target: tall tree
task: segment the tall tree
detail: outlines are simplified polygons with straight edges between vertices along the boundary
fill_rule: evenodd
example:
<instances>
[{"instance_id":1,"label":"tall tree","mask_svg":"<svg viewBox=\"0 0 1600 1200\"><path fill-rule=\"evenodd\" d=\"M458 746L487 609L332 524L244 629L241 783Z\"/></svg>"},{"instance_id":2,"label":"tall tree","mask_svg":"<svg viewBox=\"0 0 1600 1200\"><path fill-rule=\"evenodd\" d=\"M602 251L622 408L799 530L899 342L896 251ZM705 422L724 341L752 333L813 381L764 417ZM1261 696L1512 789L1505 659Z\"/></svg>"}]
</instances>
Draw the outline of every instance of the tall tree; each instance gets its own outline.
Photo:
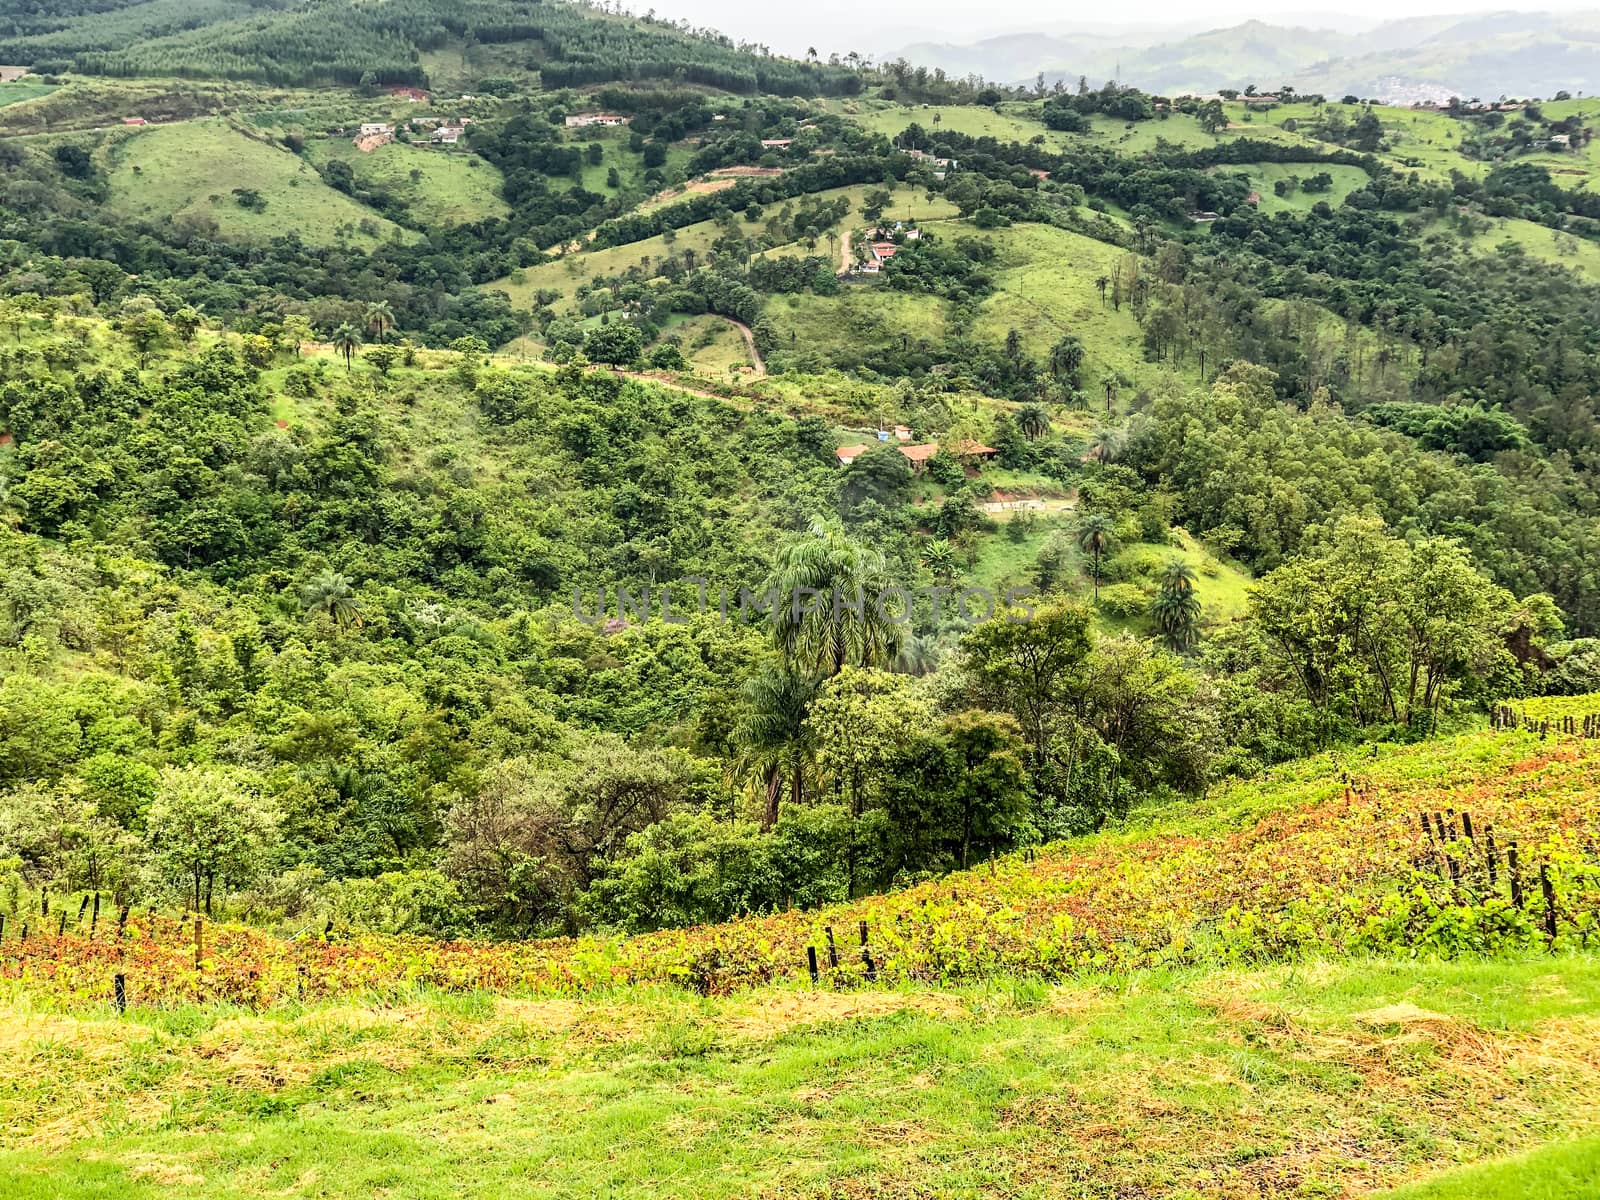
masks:
<instances>
[{"instance_id":1,"label":"tall tree","mask_svg":"<svg viewBox=\"0 0 1600 1200\"><path fill-rule=\"evenodd\" d=\"M1106 513L1089 513L1080 520L1078 528L1080 549L1092 556L1092 570L1094 597L1098 601L1098 586L1100 581L1102 557L1111 549L1114 542L1114 524Z\"/></svg>"},{"instance_id":2,"label":"tall tree","mask_svg":"<svg viewBox=\"0 0 1600 1200\"><path fill-rule=\"evenodd\" d=\"M350 580L340 573L327 570L313 579L302 589L301 597L305 612L327 614L341 631L360 627L364 621Z\"/></svg>"},{"instance_id":3,"label":"tall tree","mask_svg":"<svg viewBox=\"0 0 1600 1200\"><path fill-rule=\"evenodd\" d=\"M771 637L789 670L817 679L833 676L847 665L884 668L893 662L902 634L894 597L884 590L890 587L885 560L879 552L851 539L836 527L818 520L780 549L773 572L764 584L764 594L773 604Z\"/></svg>"},{"instance_id":4,"label":"tall tree","mask_svg":"<svg viewBox=\"0 0 1600 1200\"><path fill-rule=\"evenodd\" d=\"M391 305L386 301L379 300L369 304L366 311L365 320L367 328L371 330L380 343L386 340L386 335L395 325L395 316Z\"/></svg>"},{"instance_id":5,"label":"tall tree","mask_svg":"<svg viewBox=\"0 0 1600 1200\"><path fill-rule=\"evenodd\" d=\"M348 323L340 325L335 331L332 342L334 349L342 355L348 372L351 368L352 361L361 344L361 339L357 330Z\"/></svg>"},{"instance_id":6,"label":"tall tree","mask_svg":"<svg viewBox=\"0 0 1600 1200\"><path fill-rule=\"evenodd\" d=\"M803 800L807 766L813 749L806 719L817 688L814 681L773 666L748 681L743 690L741 715L734 737L746 760L760 771L764 789L763 829L771 829L778 820L781 794L787 784L790 804L799 805Z\"/></svg>"}]
</instances>

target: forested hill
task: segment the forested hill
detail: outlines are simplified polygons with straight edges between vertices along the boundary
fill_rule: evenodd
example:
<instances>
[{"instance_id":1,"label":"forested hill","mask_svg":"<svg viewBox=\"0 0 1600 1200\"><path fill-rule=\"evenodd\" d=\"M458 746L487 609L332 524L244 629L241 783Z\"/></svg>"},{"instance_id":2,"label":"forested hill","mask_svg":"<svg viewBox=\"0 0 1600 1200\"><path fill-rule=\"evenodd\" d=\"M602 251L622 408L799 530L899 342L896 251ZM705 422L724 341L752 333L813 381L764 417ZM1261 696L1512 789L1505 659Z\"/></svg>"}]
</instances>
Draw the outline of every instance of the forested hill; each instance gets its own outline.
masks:
<instances>
[{"instance_id":1,"label":"forested hill","mask_svg":"<svg viewBox=\"0 0 1600 1200\"><path fill-rule=\"evenodd\" d=\"M328 0L296 5L277 0L113 0L109 3L35 5L22 0L0 4L0 61L30 64L40 71L72 71L115 76L162 75L229 78L290 85L355 84L367 77L380 84L428 85L425 56L452 39L505 48L523 66L539 71L547 87L578 86L607 81L659 79L698 84L734 92L788 95L847 94L859 89L859 74L851 69L775 57L710 31L697 31L659 19L617 17L569 0L384 0L380 3Z\"/></svg>"}]
</instances>

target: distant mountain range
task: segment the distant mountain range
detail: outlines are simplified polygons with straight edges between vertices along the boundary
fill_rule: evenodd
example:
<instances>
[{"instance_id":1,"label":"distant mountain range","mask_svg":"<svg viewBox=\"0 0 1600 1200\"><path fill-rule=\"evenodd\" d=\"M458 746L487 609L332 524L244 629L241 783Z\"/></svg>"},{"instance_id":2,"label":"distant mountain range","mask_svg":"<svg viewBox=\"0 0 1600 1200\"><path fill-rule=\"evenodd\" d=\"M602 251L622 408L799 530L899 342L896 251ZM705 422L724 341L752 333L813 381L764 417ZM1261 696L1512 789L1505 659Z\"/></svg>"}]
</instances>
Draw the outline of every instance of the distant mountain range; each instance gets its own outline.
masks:
<instances>
[{"instance_id":1,"label":"distant mountain range","mask_svg":"<svg viewBox=\"0 0 1600 1200\"><path fill-rule=\"evenodd\" d=\"M1302 92L1370 97L1394 103L1449 97L1549 96L1560 89L1588 94L1600 89L1600 11L1577 13L1507 13L1421 17L1383 23L1363 31L1276 25L1257 20L1205 32L1144 30L1112 34L1096 31L1077 33L1017 32L968 44L918 43L900 52L907 60L958 75L977 74L998 82L1032 81L1042 71L1049 83L1061 78L1072 85L1083 75L1094 87L1112 78L1158 93L1207 92L1254 83L1264 91L1289 82Z\"/></svg>"}]
</instances>

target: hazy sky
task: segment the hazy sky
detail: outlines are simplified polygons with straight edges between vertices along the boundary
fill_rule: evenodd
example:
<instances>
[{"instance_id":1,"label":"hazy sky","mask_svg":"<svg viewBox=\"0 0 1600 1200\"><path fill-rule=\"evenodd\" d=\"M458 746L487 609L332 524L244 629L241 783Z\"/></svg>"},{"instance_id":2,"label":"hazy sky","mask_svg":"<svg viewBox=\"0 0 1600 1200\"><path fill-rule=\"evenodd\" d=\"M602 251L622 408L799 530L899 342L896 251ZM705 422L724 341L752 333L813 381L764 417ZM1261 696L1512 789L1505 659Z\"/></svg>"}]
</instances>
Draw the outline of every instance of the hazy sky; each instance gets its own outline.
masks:
<instances>
[{"instance_id":1,"label":"hazy sky","mask_svg":"<svg viewBox=\"0 0 1600 1200\"><path fill-rule=\"evenodd\" d=\"M1480 11L1579 11L1600 7L1598 0L1553 0L1541 3L1453 3L1443 0L1294 0L1266 9L1206 9L1178 0L1148 0L1137 7L1066 6L1046 0L1000 0L984 4L968 0L880 0L867 6L855 0L808 0L804 3L751 4L748 0L655 0L657 14L718 28L736 39L763 42L780 52L798 54L813 45L822 53L855 49L882 59L909 44L925 41L969 42L1002 33L1087 31L1113 33L1132 28L1170 28L1174 40L1200 30L1225 27L1253 17L1272 23L1358 31L1388 20L1412 16ZM641 13L651 6L646 0L630 0L629 8ZM1113 24L1118 10L1136 13L1130 20Z\"/></svg>"}]
</instances>

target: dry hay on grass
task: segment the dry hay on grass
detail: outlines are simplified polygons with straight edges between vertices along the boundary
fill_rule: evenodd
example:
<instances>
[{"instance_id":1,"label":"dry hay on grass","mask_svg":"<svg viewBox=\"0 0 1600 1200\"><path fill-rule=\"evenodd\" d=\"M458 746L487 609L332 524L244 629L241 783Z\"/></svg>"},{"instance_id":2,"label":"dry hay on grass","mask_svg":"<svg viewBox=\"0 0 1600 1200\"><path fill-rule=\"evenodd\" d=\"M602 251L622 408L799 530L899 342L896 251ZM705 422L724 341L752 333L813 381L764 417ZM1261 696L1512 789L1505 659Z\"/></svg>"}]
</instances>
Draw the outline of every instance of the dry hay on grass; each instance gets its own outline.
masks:
<instances>
[{"instance_id":1,"label":"dry hay on grass","mask_svg":"<svg viewBox=\"0 0 1600 1200\"><path fill-rule=\"evenodd\" d=\"M718 1021L719 1030L737 1040L759 1041L783 1035L791 1031L836 1022L874 1019L910 1011L945 1019L961 1018L969 1013L969 1007L957 997L931 992L819 992L780 993L764 997L757 1003L740 1005Z\"/></svg>"}]
</instances>

